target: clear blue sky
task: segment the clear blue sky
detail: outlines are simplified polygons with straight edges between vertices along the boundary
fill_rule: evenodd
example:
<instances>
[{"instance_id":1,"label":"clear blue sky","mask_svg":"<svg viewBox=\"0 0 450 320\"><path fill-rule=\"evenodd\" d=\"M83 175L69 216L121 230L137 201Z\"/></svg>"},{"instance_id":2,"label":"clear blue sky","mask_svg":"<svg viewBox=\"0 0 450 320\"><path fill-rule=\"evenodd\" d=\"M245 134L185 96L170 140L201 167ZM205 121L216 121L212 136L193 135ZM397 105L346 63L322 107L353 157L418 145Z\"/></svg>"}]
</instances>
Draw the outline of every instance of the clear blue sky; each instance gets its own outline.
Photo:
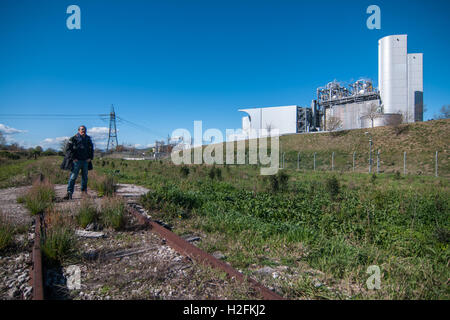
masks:
<instances>
[{"instance_id":1,"label":"clear blue sky","mask_svg":"<svg viewBox=\"0 0 450 320\"><path fill-rule=\"evenodd\" d=\"M176 128L186 128L192 132L193 120L203 120L203 128L241 128L241 114L238 108L289 105L310 105L317 88L332 80L349 81L364 77L372 78L377 86L378 72L378 39L390 34L408 34L408 52L424 52L424 98L427 109L425 119L431 119L444 104L450 104L450 18L450 1L399 1L349 1L277 1L219 0L199 1L189 0L129 1L109 0L32 1L0 0L0 113L85 114L108 113L111 105L115 105L117 114L125 119L150 128L153 132L147 132L119 123L119 143L125 142L144 146L159 138L164 138ZM49 120L0 118L0 128L10 141L16 141L26 146L57 146L55 138L73 135L81 122L94 129L100 147L102 127L109 125L100 119ZM66 26L66 7L76 3L81 9L81 30L69 30ZM368 30L366 9L371 3L381 7L381 30Z\"/></svg>"}]
</instances>

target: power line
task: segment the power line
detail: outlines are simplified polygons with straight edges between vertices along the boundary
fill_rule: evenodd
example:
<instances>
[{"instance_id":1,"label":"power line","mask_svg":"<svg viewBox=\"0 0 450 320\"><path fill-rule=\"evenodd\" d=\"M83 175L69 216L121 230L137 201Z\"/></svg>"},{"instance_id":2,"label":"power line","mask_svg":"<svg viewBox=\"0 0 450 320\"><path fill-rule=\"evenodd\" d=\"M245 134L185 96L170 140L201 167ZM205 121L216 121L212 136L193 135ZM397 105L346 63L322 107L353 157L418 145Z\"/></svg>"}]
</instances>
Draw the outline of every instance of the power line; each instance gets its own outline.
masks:
<instances>
[{"instance_id":1,"label":"power line","mask_svg":"<svg viewBox=\"0 0 450 320\"><path fill-rule=\"evenodd\" d=\"M109 123L110 114L46 114L19 114L12 113L8 114L0 114L0 119L11 119L34 120L76 120L99 119L106 123ZM147 127L136 123L116 115L116 118L118 122L129 126L146 132L161 138L166 136Z\"/></svg>"},{"instance_id":2,"label":"power line","mask_svg":"<svg viewBox=\"0 0 450 320\"><path fill-rule=\"evenodd\" d=\"M130 121L116 115L116 117L119 121L123 123L131 126L137 129L139 129L153 134L159 137L163 137L166 136L162 134L151 129L147 127Z\"/></svg>"}]
</instances>

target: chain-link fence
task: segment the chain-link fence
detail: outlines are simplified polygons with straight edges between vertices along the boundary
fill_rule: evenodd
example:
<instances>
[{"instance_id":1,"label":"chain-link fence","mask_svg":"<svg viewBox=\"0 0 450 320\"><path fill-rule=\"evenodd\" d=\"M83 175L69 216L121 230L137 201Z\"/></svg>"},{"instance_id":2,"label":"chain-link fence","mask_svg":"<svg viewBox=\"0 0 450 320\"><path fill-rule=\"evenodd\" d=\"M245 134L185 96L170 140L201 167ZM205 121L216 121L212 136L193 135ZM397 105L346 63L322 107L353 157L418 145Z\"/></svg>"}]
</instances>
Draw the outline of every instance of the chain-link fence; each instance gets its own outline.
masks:
<instances>
[{"instance_id":1,"label":"chain-link fence","mask_svg":"<svg viewBox=\"0 0 450 320\"><path fill-rule=\"evenodd\" d=\"M337 151L310 151L298 152L292 151L280 153L280 168L299 170L350 172L369 173L395 173L421 175L450 176L449 156L448 152L441 152L437 151L433 153L427 154L416 152L383 152L379 150L372 150L372 152L362 153L353 152L349 153Z\"/></svg>"}]
</instances>

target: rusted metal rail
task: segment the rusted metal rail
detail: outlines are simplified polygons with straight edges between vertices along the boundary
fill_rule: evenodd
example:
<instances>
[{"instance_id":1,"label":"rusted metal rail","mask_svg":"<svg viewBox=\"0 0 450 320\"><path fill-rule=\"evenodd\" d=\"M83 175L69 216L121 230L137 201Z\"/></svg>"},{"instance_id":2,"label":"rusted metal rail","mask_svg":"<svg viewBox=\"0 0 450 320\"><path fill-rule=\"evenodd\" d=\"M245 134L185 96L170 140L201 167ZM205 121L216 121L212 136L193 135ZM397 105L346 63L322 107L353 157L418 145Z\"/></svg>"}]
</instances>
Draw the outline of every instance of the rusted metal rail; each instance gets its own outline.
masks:
<instances>
[{"instance_id":1,"label":"rusted metal rail","mask_svg":"<svg viewBox=\"0 0 450 320\"><path fill-rule=\"evenodd\" d=\"M217 268L227 273L230 278L234 278L242 282L248 281L262 296L265 300L284 300L284 298L272 291L253 279L245 277L242 273L239 272L229 265L219 260L190 243L179 236L143 215L133 207L129 205L130 212L143 224L150 226L152 230L165 239L170 246L181 254L186 256L200 263Z\"/></svg>"},{"instance_id":2,"label":"rusted metal rail","mask_svg":"<svg viewBox=\"0 0 450 320\"><path fill-rule=\"evenodd\" d=\"M40 248L42 227L41 218L39 214L35 216L35 232L34 243L32 251L32 258L33 262L32 269L32 273L31 278L32 276L33 292L33 300L44 300L43 273L43 269L41 247Z\"/></svg>"}]
</instances>

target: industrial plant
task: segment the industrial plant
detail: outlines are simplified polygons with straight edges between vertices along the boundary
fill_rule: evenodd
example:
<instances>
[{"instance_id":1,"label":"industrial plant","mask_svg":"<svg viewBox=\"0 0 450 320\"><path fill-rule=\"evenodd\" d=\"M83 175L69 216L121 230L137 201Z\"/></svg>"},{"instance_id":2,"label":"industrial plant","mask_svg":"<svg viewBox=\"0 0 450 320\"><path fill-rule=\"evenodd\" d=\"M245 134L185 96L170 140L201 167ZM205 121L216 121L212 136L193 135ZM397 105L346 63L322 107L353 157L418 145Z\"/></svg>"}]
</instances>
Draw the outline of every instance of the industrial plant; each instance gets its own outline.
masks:
<instances>
[{"instance_id":1,"label":"industrial plant","mask_svg":"<svg viewBox=\"0 0 450 320\"><path fill-rule=\"evenodd\" d=\"M296 105L288 106L242 109L238 110L248 114L242 118L242 128L244 135L250 136L252 130L258 132L265 129L269 135L272 130L277 129L280 135L311 132L357 129L420 121L423 121L423 53L407 53L407 35L391 35L378 40L378 88L374 87L373 82L369 79L361 79L348 85L335 81L317 89L316 98L312 101L310 106L300 106Z\"/></svg>"}]
</instances>

